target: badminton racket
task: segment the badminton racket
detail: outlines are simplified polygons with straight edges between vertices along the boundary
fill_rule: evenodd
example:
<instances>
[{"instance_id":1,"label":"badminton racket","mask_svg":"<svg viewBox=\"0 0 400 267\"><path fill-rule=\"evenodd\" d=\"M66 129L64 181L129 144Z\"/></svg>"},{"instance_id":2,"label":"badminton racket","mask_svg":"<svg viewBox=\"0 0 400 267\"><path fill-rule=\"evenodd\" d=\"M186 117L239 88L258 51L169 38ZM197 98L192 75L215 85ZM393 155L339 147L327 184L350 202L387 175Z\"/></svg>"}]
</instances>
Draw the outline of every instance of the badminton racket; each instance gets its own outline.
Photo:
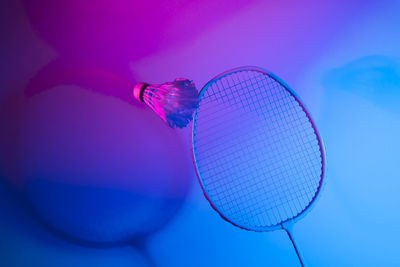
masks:
<instances>
[{"instance_id":1,"label":"badminton racket","mask_svg":"<svg viewBox=\"0 0 400 267\"><path fill-rule=\"evenodd\" d=\"M285 230L293 245L301 265L304 266L302 257L294 241L292 233L292 225L309 211L315 202L323 184L325 169L325 159L322 141L309 113L293 90L275 75L258 67L241 67L222 73L207 83L199 93L199 105L193 116L191 138L192 154L197 176L207 199L222 218L236 226L247 230L260 231Z\"/></svg>"}]
</instances>

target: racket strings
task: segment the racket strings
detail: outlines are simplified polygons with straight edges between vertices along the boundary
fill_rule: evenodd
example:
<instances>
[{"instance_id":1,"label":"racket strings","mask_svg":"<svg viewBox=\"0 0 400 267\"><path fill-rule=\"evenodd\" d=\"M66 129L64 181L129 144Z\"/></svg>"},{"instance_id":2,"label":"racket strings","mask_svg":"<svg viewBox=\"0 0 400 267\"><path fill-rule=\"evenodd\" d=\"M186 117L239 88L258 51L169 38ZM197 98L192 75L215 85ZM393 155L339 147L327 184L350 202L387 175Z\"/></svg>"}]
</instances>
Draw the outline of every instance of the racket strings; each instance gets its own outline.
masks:
<instances>
[{"instance_id":1,"label":"racket strings","mask_svg":"<svg viewBox=\"0 0 400 267\"><path fill-rule=\"evenodd\" d=\"M210 85L202 97L195 121L194 142L197 163L203 186L212 201L222 213L232 221L255 227L271 226L296 216L304 210L312 200L319 186L321 173L321 153L315 131L307 115L297 100L282 85L272 78L259 72L240 72L225 77Z\"/></svg>"}]
</instances>

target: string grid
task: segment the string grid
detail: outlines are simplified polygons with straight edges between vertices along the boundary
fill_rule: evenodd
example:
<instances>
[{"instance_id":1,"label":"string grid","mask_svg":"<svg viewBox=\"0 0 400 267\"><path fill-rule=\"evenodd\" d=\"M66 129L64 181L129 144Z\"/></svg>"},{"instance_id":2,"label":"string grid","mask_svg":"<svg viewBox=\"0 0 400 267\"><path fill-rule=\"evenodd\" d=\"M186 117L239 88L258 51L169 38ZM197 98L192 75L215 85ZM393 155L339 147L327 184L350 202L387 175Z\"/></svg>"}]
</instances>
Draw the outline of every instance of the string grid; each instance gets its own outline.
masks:
<instances>
[{"instance_id":1,"label":"string grid","mask_svg":"<svg viewBox=\"0 0 400 267\"><path fill-rule=\"evenodd\" d=\"M305 211L317 194L322 182L323 170L323 158L320 141L311 121L298 99L280 82L266 73L248 70L234 72L217 79L207 87L201 96L200 103L193 120L193 136L192 143L197 171L203 187L209 199L219 212L228 220L247 229L255 229L274 226L293 218Z\"/></svg>"}]
</instances>

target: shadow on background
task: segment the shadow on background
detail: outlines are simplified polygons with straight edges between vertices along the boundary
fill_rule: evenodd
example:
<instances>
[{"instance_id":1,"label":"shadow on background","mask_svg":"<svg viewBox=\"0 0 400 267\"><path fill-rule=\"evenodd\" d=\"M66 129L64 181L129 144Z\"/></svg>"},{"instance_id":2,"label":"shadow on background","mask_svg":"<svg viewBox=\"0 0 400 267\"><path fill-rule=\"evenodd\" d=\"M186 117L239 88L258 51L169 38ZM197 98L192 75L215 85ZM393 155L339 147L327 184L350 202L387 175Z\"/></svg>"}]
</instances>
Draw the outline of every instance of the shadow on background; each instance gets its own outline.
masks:
<instances>
[{"instance_id":1,"label":"shadow on background","mask_svg":"<svg viewBox=\"0 0 400 267\"><path fill-rule=\"evenodd\" d=\"M87 0L83 1L79 0L41 0L37 1L23 0L23 4L32 25L42 39L49 44L63 57L82 59L83 58L106 63L115 62L126 63L143 57L160 50L164 50L172 45L180 44L191 40L200 33L219 22L236 13L255 0L226 1L206 1L194 0L172 1L165 2L157 0L136 1L122 0Z\"/></svg>"},{"instance_id":2,"label":"shadow on background","mask_svg":"<svg viewBox=\"0 0 400 267\"><path fill-rule=\"evenodd\" d=\"M182 206L187 194L192 176L190 157L183 140L175 130L169 128L149 109L142 104L132 102L130 80L111 72L92 69L90 64L55 60L42 69L23 90L14 90L2 99L0 122L6 126L1 133L1 171L4 176L5 190L10 192L4 195L6 204L21 198L21 205L12 207L19 210L23 206L33 210L37 220L58 236L81 246L100 248L133 245L150 261L144 244L147 237L169 223ZM32 230L30 216L18 223L27 230ZM22 191L10 190L14 186Z\"/></svg>"},{"instance_id":3,"label":"shadow on background","mask_svg":"<svg viewBox=\"0 0 400 267\"><path fill-rule=\"evenodd\" d=\"M391 111L400 111L400 59L396 58L379 55L367 56L352 61L343 66L333 69L324 75L323 82L324 87L331 90L338 89L344 90L362 97L373 103L381 108Z\"/></svg>"},{"instance_id":4,"label":"shadow on background","mask_svg":"<svg viewBox=\"0 0 400 267\"><path fill-rule=\"evenodd\" d=\"M41 266L45 267L56 266L115 266L116 262L120 266L132 266L133 262L137 266L149 266L149 261L146 257L140 250L125 246L116 248L103 246L83 246L80 242L78 247L71 242L69 237L66 241L62 238L57 238L58 233L48 230L52 228L44 228L42 219L31 209L29 203L23 194L1 177L0 182L0 253L1 263L5 266Z\"/></svg>"}]
</instances>

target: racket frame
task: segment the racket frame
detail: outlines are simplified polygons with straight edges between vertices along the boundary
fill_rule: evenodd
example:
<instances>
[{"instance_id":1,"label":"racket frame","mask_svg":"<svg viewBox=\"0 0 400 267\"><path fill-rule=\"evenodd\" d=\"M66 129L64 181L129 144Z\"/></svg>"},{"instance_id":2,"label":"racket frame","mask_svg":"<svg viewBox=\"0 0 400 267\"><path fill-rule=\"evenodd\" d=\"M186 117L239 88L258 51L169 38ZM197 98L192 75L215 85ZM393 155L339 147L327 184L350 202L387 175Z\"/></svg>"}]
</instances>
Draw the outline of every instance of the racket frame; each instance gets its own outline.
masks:
<instances>
[{"instance_id":1,"label":"racket frame","mask_svg":"<svg viewBox=\"0 0 400 267\"><path fill-rule=\"evenodd\" d=\"M235 226L245 230L259 232L273 231L276 230L285 229L285 225L291 225L304 217L312 209L316 202L325 183L326 161L325 148L322 139L312 118L308 110L299 96L280 78L271 72L262 68L254 66L243 66L228 70L216 76L208 82L206 84L199 92L199 105L200 107L202 97L209 87L216 82L224 77L238 72L253 71L259 72L270 77L283 86L295 99L305 113L312 126L318 142L321 154L321 175L318 188L310 203L299 213L293 217L279 223L275 225L250 228L246 225L239 224L230 220L218 208L209 197L207 189L203 185L201 175L198 169L196 158L196 153L194 143L194 134L198 108L196 109L193 115L193 119L190 126L191 130L190 139L192 160L195 167L195 172L204 195L207 200L213 209L219 214L221 218Z\"/></svg>"}]
</instances>

